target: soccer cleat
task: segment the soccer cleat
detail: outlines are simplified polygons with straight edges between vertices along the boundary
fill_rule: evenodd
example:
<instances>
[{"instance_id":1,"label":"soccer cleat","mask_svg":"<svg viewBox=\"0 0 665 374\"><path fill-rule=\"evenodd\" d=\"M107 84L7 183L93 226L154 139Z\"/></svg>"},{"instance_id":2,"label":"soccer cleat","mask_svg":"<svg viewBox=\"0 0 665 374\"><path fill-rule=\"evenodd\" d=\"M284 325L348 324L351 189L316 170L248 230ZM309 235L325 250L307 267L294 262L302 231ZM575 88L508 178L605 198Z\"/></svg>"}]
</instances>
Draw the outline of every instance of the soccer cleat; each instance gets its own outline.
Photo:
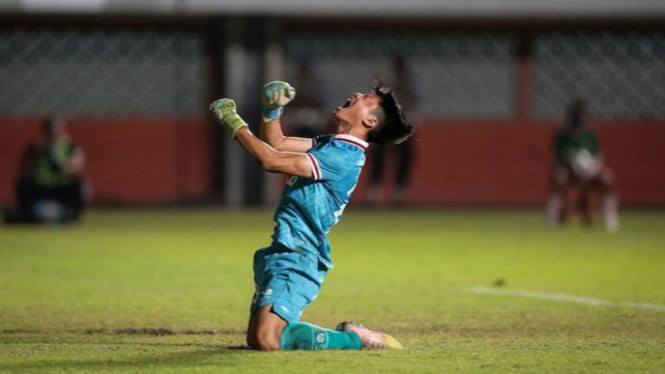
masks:
<instances>
[{"instance_id":1,"label":"soccer cleat","mask_svg":"<svg viewBox=\"0 0 665 374\"><path fill-rule=\"evenodd\" d=\"M351 321L346 322L342 322L335 328L339 331L347 331L355 333L360 337L362 345L362 349L391 349L398 350L403 349L402 345L394 338L387 334L371 330L358 323Z\"/></svg>"}]
</instances>

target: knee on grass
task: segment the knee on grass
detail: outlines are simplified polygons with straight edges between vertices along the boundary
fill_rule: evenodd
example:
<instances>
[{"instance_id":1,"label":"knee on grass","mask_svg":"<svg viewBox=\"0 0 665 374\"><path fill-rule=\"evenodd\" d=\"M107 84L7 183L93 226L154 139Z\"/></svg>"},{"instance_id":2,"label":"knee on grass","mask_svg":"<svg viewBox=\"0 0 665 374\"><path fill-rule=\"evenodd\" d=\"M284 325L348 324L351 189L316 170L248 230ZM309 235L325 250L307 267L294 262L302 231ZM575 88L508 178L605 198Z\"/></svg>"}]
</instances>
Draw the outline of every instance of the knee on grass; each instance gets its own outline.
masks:
<instances>
[{"instance_id":1,"label":"knee on grass","mask_svg":"<svg viewBox=\"0 0 665 374\"><path fill-rule=\"evenodd\" d=\"M252 349L262 351L272 351L279 350L280 346L281 331L275 329L263 328L259 327L254 333L248 333L247 340L248 344Z\"/></svg>"}]
</instances>

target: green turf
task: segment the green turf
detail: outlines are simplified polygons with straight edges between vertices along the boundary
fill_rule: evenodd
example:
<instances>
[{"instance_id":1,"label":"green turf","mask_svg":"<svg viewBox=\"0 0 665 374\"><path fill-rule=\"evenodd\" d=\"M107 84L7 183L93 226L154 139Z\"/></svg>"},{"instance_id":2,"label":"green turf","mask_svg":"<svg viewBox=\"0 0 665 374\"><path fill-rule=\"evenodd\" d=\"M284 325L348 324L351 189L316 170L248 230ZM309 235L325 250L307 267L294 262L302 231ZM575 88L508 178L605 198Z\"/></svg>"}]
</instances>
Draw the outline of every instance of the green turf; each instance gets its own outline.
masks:
<instances>
[{"instance_id":1,"label":"green turf","mask_svg":"<svg viewBox=\"0 0 665 374\"><path fill-rule=\"evenodd\" d=\"M314 352L259 353L244 349L244 331L252 292L251 261L254 250L269 243L272 224L270 211L241 211L206 209L140 211L108 210L91 211L83 225L65 229L54 227L0 227L0 372L106 372L323 373L520 372L543 373L662 373L665 369L665 310L657 310L665 304L665 212L629 211L622 214L622 230L613 236L598 229L586 230L574 225L565 231L546 228L538 211L374 211L350 210L331 234L335 264L317 301L303 314L306 321L329 327L349 318L391 333L405 345L406 351ZM614 303L600 306L514 296L473 293L477 285L503 292L526 290L598 299ZM641 309L620 303L648 303L657 309Z\"/></svg>"}]
</instances>

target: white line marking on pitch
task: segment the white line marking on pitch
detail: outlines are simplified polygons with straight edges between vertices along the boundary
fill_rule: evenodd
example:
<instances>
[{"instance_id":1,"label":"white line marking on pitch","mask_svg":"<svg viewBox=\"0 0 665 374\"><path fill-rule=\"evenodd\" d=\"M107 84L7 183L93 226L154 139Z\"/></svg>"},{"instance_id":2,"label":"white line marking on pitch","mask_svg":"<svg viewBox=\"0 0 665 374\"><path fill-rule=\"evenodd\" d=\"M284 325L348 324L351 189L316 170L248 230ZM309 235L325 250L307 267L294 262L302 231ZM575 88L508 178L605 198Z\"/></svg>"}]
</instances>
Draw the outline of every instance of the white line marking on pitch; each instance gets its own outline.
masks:
<instances>
[{"instance_id":1,"label":"white line marking on pitch","mask_svg":"<svg viewBox=\"0 0 665 374\"><path fill-rule=\"evenodd\" d=\"M562 294L545 292L522 290L509 290L486 287L472 287L472 291L477 294L507 296L511 296L527 298L550 300L552 301L573 303L597 306L624 307L628 308L650 310L665 311L665 305L659 304L628 302L613 302L613 301Z\"/></svg>"}]
</instances>

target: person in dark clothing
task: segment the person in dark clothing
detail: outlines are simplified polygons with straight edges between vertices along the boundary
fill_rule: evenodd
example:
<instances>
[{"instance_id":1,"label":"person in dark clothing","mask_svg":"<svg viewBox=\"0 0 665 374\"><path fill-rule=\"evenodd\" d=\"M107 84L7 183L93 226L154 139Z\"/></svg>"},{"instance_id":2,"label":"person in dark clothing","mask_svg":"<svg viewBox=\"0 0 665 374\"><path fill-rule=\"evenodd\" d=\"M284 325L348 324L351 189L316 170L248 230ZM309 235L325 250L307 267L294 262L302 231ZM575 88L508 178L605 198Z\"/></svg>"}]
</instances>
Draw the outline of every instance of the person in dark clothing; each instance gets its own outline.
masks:
<instances>
[{"instance_id":1,"label":"person in dark clothing","mask_svg":"<svg viewBox=\"0 0 665 374\"><path fill-rule=\"evenodd\" d=\"M370 159L371 163L370 182L367 198L370 205L380 205L383 200L383 184L384 172L388 169L394 169L394 174L391 183L393 188L390 203L399 206L405 205L406 199L406 193L409 177L409 173L412 169L413 153L413 138L404 142L390 146L378 145L372 148ZM392 74L387 80L386 84L394 87L396 96L404 109L410 113L415 113L422 89L418 77L409 68L405 59L402 55L397 55L392 62Z\"/></svg>"},{"instance_id":2,"label":"person in dark clothing","mask_svg":"<svg viewBox=\"0 0 665 374\"><path fill-rule=\"evenodd\" d=\"M64 120L60 117L56 116L45 119L42 126L42 136L40 140L30 144L25 148L20 162L18 179L15 186L18 205L17 210L6 212L5 217L5 222L54 222L67 223L79 221L85 205L83 173L84 165L84 154L80 147L73 142L66 132Z\"/></svg>"},{"instance_id":3,"label":"person in dark clothing","mask_svg":"<svg viewBox=\"0 0 665 374\"><path fill-rule=\"evenodd\" d=\"M553 147L554 165L550 185L550 191L546 205L547 218L551 225L556 226L566 223L569 219L574 203L571 199L573 189L577 189L579 193L577 204L585 223L590 226L594 223L594 211L591 201L591 193L595 190L601 194L602 214L605 228L611 232L616 231L619 225L618 212L618 201L616 193L614 172L604 164L599 140L595 131L587 119L587 112L585 102L576 99L571 105L568 112L566 121L555 137Z\"/></svg>"},{"instance_id":4,"label":"person in dark clothing","mask_svg":"<svg viewBox=\"0 0 665 374\"><path fill-rule=\"evenodd\" d=\"M327 85L321 74L317 71L315 63L313 59L304 57L298 60L295 71L294 84L298 88L299 94L295 97L290 105L291 112L286 114L287 122L290 123L293 129L293 135L297 137L313 138L326 132L326 127L329 123L329 114L327 110L328 92Z\"/></svg>"}]
</instances>

